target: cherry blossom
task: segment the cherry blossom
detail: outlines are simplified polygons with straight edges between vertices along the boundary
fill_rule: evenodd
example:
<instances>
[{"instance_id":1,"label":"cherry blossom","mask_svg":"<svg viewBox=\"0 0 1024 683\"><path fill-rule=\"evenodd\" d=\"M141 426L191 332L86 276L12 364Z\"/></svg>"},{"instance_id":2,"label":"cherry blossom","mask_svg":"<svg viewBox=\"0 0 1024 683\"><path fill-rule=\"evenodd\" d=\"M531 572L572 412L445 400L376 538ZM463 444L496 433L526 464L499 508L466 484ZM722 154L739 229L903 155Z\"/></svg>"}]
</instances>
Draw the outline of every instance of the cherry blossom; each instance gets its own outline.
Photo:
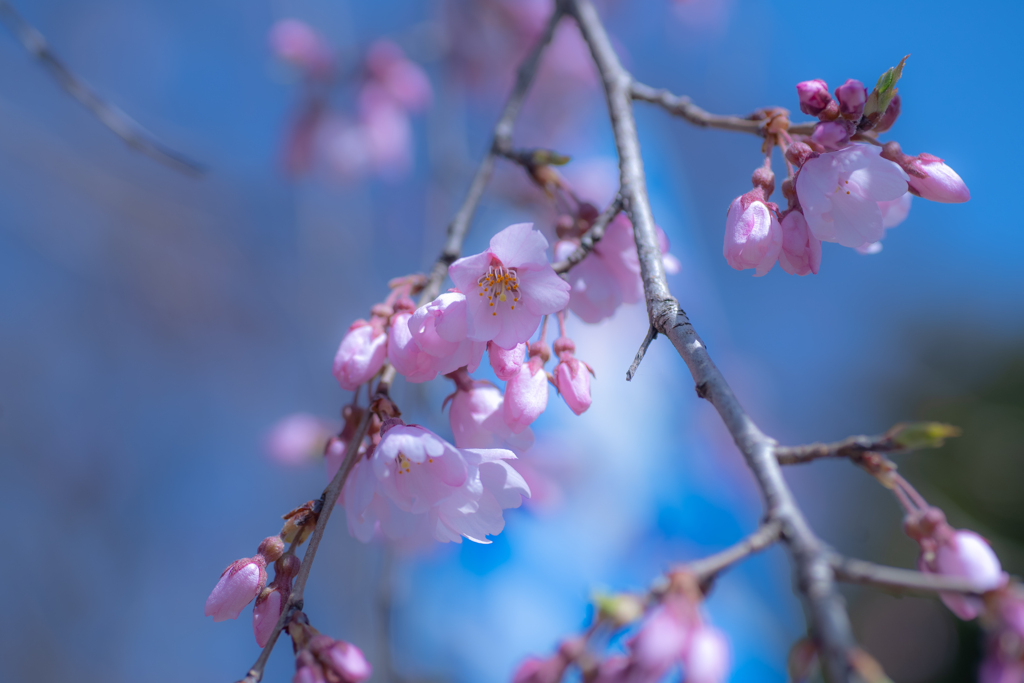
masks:
<instances>
[{"instance_id":1,"label":"cherry blossom","mask_svg":"<svg viewBox=\"0 0 1024 683\"><path fill-rule=\"evenodd\" d=\"M543 369L543 361L537 356L523 364L518 374L507 382L506 387L503 415L505 421L515 434L522 432L543 413L547 405L548 395L548 378Z\"/></svg>"},{"instance_id":2,"label":"cherry blossom","mask_svg":"<svg viewBox=\"0 0 1024 683\"><path fill-rule=\"evenodd\" d=\"M422 350L413 337L409 324L412 314L407 312L399 312L392 317L387 344L387 355L388 359L397 372L404 376L408 381L417 383L424 382L434 379L438 374L436 357Z\"/></svg>"},{"instance_id":3,"label":"cherry blossom","mask_svg":"<svg viewBox=\"0 0 1024 683\"><path fill-rule=\"evenodd\" d=\"M556 340L553 345L555 353L560 360L553 374L553 382L559 393L573 412L579 416L591 406L590 377L594 372L588 365L574 357L575 345L571 340L563 336Z\"/></svg>"},{"instance_id":4,"label":"cherry blossom","mask_svg":"<svg viewBox=\"0 0 1024 683\"><path fill-rule=\"evenodd\" d=\"M855 144L834 152L827 152L805 162L797 177L796 190L811 235L822 241L835 242L853 248L881 240L884 233L882 213L877 203L899 199L907 190L907 174L896 164L880 157L878 148L861 144Z\"/></svg>"},{"instance_id":5,"label":"cherry blossom","mask_svg":"<svg viewBox=\"0 0 1024 683\"><path fill-rule=\"evenodd\" d=\"M388 341L387 336L379 326L363 320L358 320L351 325L342 340L334 360L333 373L343 389L353 391L377 374L385 361Z\"/></svg>"},{"instance_id":6,"label":"cherry blossom","mask_svg":"<svg viewBox=\"0 0 1024 683\"><path fill-rule=\"evenodd\" d=\"M979 534L969 530L956 530L951 533L942 533L934 552L924 551L919 562L919 567L923 572L962 577L971 580L982 591L991 590L1005 584L1008 579L1006 573L1002 571L1001 564L989 545ZM940 597L949 609L962 619L969 620L977 617L981 610L982 605L980 600L958 594L942 593Z\"/></svg>"},{"instance_id":7,"label":"cherry blossom","mask_svg":"<svg viewBox=\"0 0 1024 683\"><path fill-rule=\"evenodd\" d=\"M546 256L547 240L528 223L511 225L492 237L489 248L482 253L460 259L450 266L449 273L457 288L466 294L468 306L468 339L481 342L492 341L498 346L508 350L528 340L537 328L543 315L561 311L568 303L570 286L554 272Z\"/></svg>"},{"instance_id":8,"label":"cherry blossom","mask_svg":"<svg viewBox=\"0 0 1024 683\"><path fill-rule=\"evenodd\" d=\"M260 593L266 583L265 560L261 555L237 561L225 569L205 604L204 616L212 616L215 622L237 618L242 610Z\"/></svg>"},{"instance_id":9,"label":"cherry blossom","mask_svg":"<svg viewBox=\"0 0 1024 683\"><path fill-rule=\"evenodd\" d=\"M534 438L532 431L527 429L515 434L504 420L504 398L500 390L492 384L483 380L471 381L467 375L468 387L460 387L452 396L449 411L449 417L455 443L458 448L506 448L515 452L525 451L532 445Z\"/></svg>"},{"instance_id":10,"label":"cherry blossom","mask_svg":"<svg viewBox=\"0 0 1024 683\"><path fill-rule=\"evenodd\" d=\"M512 349L504 349L489 341L487 345L489 363L499 380L507 381L517 374L524 361L527 345L523 343L518 344Z\"/></svg>"},{"instance_id":11,"label":"cherry blossom","mask_svg":"<svg viewBox=\"0 0 1024 683\"><path fill-rule=\"evenodd\" d=\"M438 374L447 374L465 365L469 372L474 372L480 363L487 344L483 342L475 342L467 338L467 310L466 297L458 292L449 292L439 296L433 301L421 307L409 318L408 325L413 339L422 351L436 358L434 366Z\"/></svg>"},{"instance_id":12,"label":"cherry blossom","mask_svg":"<svg viewBox=\"0 0 1024 683\"><path fill-rule=\"evenodd\" d=\"M723 253L730 266L737 270L753 268L756 276L763 276L771 269L778 259L783 243L783 231L775 214L762 199L755 195L756 190L736 198L728 209Z\"/></svg>"},{"instance_id":13,"label":"cherry blossom","mask_svg":"<svg viewBox=\"0 0 1024 683\"><path fill-rule=\"evenodd\" d=\"M807 81L801 82L796 85L801 112L813 116L817 116L823 112L833 101L827 85L822 79L814 79Z\"/></svg>"},{"instance_id":14,"label":"cherry blossom","mask_svg":"<svg viewBox=\"0 0 1024 683\"><path fill-rule=\"evenodd\" d=\"M947 203L961 203L970 200L970 191L960 176L941 159L928 154L919 154L916 160L916 166L926 177L920 177L908 172L910 188L913 192L925 199L932 201Z\"/></svg>"},{"instance_id":15,"label":"cherry blossom","mask_svg":"<svg viewBox=\"0 0 1024 683\"><path fill-rule=\"evenodd\" d=\"M802 213L796 210L787 213L781 222L781 227L783 239L781 251L778 256L779 265L788 273L795 275L817 274L821 261L821 242L811 234Z\"/></svg>"},{"instance_id":16,"label":"cherry blossom","mask_svg":"<svg viewBox=\"0 0 1024 683\"><path fill-rule=\"evenodd\" d=\"M290 465L300 464L322 454L333 427L327 422L315 416L303 413L296 413L280 419L272 428L266 438L265 447L270 457L281 464Z\"/></svg>"}]
</instances>

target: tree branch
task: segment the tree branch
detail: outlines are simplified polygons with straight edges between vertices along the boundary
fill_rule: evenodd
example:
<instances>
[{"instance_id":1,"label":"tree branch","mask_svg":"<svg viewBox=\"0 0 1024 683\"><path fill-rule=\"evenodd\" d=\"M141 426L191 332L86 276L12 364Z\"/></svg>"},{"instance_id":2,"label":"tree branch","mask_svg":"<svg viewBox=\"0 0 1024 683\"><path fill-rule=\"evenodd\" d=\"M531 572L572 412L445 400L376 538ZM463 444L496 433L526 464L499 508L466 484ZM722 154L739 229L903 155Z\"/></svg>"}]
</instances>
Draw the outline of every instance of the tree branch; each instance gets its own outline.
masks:
<instances>
[{"instance_id":1,"label":"tree branch","mask_svg":"<svg viewBox=\"0 0 1024 683\"><path fill-rule=\"evenodd\" d=\"M924 593L947 592L960 593L968 595L980 595L984 592L969 580L959 577L929 574L923 572L881 565L865 561L837 556L833 556L830 560L837 579L846 582L868 585L897 592L913 592Z\"/></svg>"},{"instance_id":2,"label":"tree branch","mask_svg":"<svg viewBox=\"0 0 1024 683\"><path fill-rule=\"evenodd\" d=\"M622 203L618 194L609 205L597 218L580 240L580 246L565 259L551 265L556 273L562 274L567 272L586 257L592 251L594 247L602 238L607 226L622 211Z\"/></svg>"},{"instance_id":3,"label":"tree branch","mask_svg":"<svg viewBox=\"0 0 1024 683\"><path fill-rule=\"evenodd\" d=\"M793 562L797 588L803 598L812 631L819 643L826 676L834 683L849 681L848 654L855 645L842 597L837 592L827 551L811 529L789 490L773 453L774 441L760 431L743 409L726 381L707 354L706 348L668 288L648 197L642 159L632 107L633 78L621 65L598 15L590 0L561 0L567 12L575 18L596 62L603 81L620 163L620 184L625 207L633 224L649 318L653 329L668 337L685 361L700 393L715 407L750 467L764 496L768 520L777 521Z\"/></svg>"},{"instance_id":4,"label":"tree branch","mask_svg":"<svg viewBox=\"0 0 1024 683\"><path fill-rule=\"evenodd\" d=\"M196 177L202 174L204 169L200 165L161 143L130 117L115 106L104 101L90 88L73 74L54 54L42 34L26 21L7 0L0 0L0 18L18 39L29 53L44 66L64 89L84 106L98 119L132 148L169 167L186 175Z\"/></svg>"},{"instance_id":5,"label":"tree branch","mask_svg":"<svg viewBox=\"0 0 1024 683\"><path fill-rule=\"evenodd\" d=\"M432 271L420 297L421 306L436 297L447 274L447 267L458 258L472 219L493 169L495 155L501 150L510 146L512 128L536 72L539 60L562 16L562 12L556 9L543 35L520 66L516 82L495 128L491 146L477 170L466 198L448 228L445 246ZM323 505L310 539L290 596L268 641L242 683L258 683L262 678L266 663L282 630L293 612L302 608L304 588L329 517L348 476L355 464L359 447L368 429L372 412L368 406L347 448L342 465L321 497ZM375 392L370 397L370 405L378 397L387 395L396 373L391 364L385 364Z\"/></svg>"},{"instance_id":6,"label":"tree branch","mask_svg":"<svg viewBox=\"0 0 1024 683\"><path fill-rule=\"evenodd\" d=\"M883 435L874 437L866 436L852 436L839 442L829 443L823 443L819 442L807 445L790 447L776 446L774 450L777 461L781 465L801 464L824 458L850 458L855 459L867 452L887 452L902 449L895 444L891 438Z\"/></svg>"},{"instance_id":7,"label":"tree branch","mask_svg":"<svg viewBox=\"0 0 1024 683\"><path fill-rule=\"evenodd\" d=\"M631 95L633 99L659 105L670 113L698 126L752 134L764 137L767 120L761 120L728 115L711 114L693 103L688 97L675 95L664 89L658 89L633 81L631 88ZM817 122L805 122L789 126L787 130L790 134L811 135Z\"/></svg>"}]
</instances>

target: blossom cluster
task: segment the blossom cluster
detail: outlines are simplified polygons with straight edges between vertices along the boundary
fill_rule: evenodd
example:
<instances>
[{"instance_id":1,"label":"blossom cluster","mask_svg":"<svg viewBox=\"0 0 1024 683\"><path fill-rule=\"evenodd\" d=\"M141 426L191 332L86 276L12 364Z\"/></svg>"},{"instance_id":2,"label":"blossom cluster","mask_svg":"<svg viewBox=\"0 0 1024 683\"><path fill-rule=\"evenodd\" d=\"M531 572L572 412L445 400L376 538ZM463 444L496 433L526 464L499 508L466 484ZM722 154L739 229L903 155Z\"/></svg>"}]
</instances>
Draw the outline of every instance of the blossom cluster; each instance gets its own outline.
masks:
<instances>
[{"instance_id":1,"label":"blossom cluster","mask_svg":"<svg viewBox=\"0 0 1024 683\"><path fill-rule=\"evenodd\" d=\"M342 79L338 60L324 38L310 26L296 19L285 19L276 23L269 32L270 48L277 57L301 71L304 82L303 98L287 138L284 156L285 169L291 174L299 175L309 171L321 161L340 178L349 179L370 175L396 178L411 169L413 143L410 115L422 111L432 102L433 91L426 73L419 65L407 58L399 46L388 40L378 40L368 47L359 69L351 80L355 80L355 115L344 114L332 104L333 90Z\"/></svg>"},{"instance_id":2,"label":"blossom cluster","mask_svg":"<svg viewBox=\"0 0 1024 683\"><path fill-rule=\"evenodd\" d=\"M900 97L890 85L869 93L861 82L852 79L837 88L833 99L824 80L805 81L797 85L801 111L820 119L809 136L789 135L784 126L773 134L784 151L789 174L781 188L789 207L784 211L768 200L776 185L770 167L770 149L764 167L754 172L752 190L736 198L728 208L723 253L729 265L738 270L754 269L756 277L764 275L777 263L789 274L802 275L819 272L822 255L821 242L834 242L866 254L878 252L886 230L900 224L909 214L912 195L938 202L966 202L971 195L964 182L943 160L929 154L905 155L897 142L879 143L876 135L888 131L900 114Z\"/></svg>"}]
</instances>

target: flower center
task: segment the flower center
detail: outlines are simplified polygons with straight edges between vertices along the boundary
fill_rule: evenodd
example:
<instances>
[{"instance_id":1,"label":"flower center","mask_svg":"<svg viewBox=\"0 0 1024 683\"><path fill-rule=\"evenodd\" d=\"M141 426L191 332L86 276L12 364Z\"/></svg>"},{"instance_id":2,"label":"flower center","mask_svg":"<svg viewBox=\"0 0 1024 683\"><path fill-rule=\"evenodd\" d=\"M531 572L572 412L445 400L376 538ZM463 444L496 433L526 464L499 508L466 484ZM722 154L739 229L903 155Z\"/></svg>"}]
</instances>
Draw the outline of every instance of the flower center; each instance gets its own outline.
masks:
<instances>
[{"instance_id":1,"label":"flower center","mask_svg":"<svg viewBox=\"0 0 1024 683\"><path fill-rule=\"evenodd\" d=\"M395 458L397 465L397 474L408 473L410 472L413 462L400 452ZM434 459L428 458L427 462L432 463ZM422 462L417 464L423 464Z\"/></svg>"},{"instance_id":2,"label":"flower center","mask_svg":"<svg viewBox=\"0 0 1024 683\"><path fill-rule=\"evenodd\" d=\"M479 296L487 296L489 308L494 308L497 302L508 302L511 298L510 310L514 310L515 306L519 299L519 288L516 270L499 265L492 265L484 275L478 280ZM496 316L498 311L494 310L491 315Z\"/></svg>"},{"instance_id":3,"label":"flower center","mask_svg":"<svg viewBox=\"0 0 1024 683\"><path fill-rule=\"evenodd\" d=\"M845 190L845 194L849 195L850 191L844 187L850 184L848 179L840 178L840 182L838 183L834 193L838 193Z\"/></svg>"}]
</instances>

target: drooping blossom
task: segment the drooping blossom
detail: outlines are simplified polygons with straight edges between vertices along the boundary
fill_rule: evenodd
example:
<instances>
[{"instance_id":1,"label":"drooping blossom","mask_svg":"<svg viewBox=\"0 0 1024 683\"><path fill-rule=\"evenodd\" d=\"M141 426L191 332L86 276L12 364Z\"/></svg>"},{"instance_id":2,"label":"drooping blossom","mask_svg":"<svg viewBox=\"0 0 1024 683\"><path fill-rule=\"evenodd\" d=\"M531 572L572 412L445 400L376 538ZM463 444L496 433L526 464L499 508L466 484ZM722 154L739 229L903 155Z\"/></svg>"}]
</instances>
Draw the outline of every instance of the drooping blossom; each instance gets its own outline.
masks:
<instances>
[{"instance_id":1,"label":"drooping blossom","mask_svg":"<svg viewBox=\"0 0 1024 683\"><path fill-rule=\"evenodd\" d=\"M466 297L460 292L449 292L440 295L434 300L416 310L408 322L411 336L421 350L435 358L434 366L438 374L447 374L461 367L467 367L469 372L475 371L480 363L487 343L473 341L467 338L467 310Z\"/></svg>"},{"instance_id":2,"label":"drooping blossom","mask_svg":"<svg viewBox=\"0 0 1024 683\"><path fill-rule=\"evenodd\" d=\"M358 320L351 325L342 340L334 360L333 373L343 389L353 391L376 375L382 367L387 355L387 335L379 326L363 320Z\"/></svg>"},{"instance_id":3,"label":"drooping blossom","mask_svg":"<svg viewBox=\"0 0 1024 683\"><path fill-rule=\"evenodd\" d=\"M978 683L1024 683L1024 595L1019 584L1011 584L987 596L985 616L981 619L986 632L984 658L978 674Z\"/></svg>"},{"instance_id":4,"label":"drooping blossom","mask_svg":"<svg viewBox=\"0 0 1024 683\"><path fill-rule=\"evenodd\" d=\"M409 325L412 314L405 312L399 312L392 317L388 337L387 355L389 361L398 373L404 376L408 381L417 383L424 382L434 379L437 375L437 358L423 351L413 338Z\"/></svg>"},{"instance_id":5,"label":"drooping blossom","mask_svg":"<svg viewBox=\"0 0 1024 683\"><path fill-rule=\"evenodd\" d=\"M556 340L553 345L554 351L559 358L559 362L553 374L555 387L571 410L577 415L583 414L591 405L590 378L593 372L589 365L575 357L575 345L571 340L563 336Z\"/></svg>"},{"instance_id":6,"label":"drooping blossom","mask_svg":"<svg viewBox=\"0 0 1024 683\"><path fill-rule=\"evenodd\" d=\"M547 240L528 223L509 226L492 237L489 248L482 253L460 259L450 266L449 273L456 287L466 294L468 309L468 339L481 342L492 341L501 348L510 349L529 339L537 328L543 315L563 310L568 302L570 286L554 272L545 254Z\"/></svg>"},{"instance_id":7,"label":"drooping blossom","mask_svg":"<svg viewBox=\"0 0 1024 683\"><path fill-rule=\"evenodd\" d=\"M310 625L305 613L299 611L294 613L287 626L296 654L296 672L292 683L361 683L371 676L372 668L359 648L351 643L334 639L321 633Z\"/></svg>"},{"instance_id":8,"label":"drooping blossom","mask_svg":"<svg viewBox=\"0 0 1024 683\"><path fill-rule=\"evenodd\" d=\"M281 464L290 465L300 464L322 454L333 429L329 423L315 416L303 413L296 413L280 419L272 428L265 439L265 448L270 457Z\"/></svg>"},{"instance_id":9,"label":"drooping blossom","mask_svg":"<svg viewBox=\"0 0 1024 683\"><path fill-rule=\"evenodd\" d=\"M280 537L269 537L261 543L255 556L235 561L222 572L221 577L206 601L204 612L205 616L212 616L215 622L238 618L241 610L260 594L266 583L267 577L265 569L269 561L274 561L282 555L285 546Z\"/></svg>"},{"instance_id":10,"label":"drooping blossom","mask_svg":"<svg viewBox=\"0 0 1024 683\"><path fill-rule=\"evenodd\" d=\"M505 448L520 453L528 449L532 445L534 438L532 431L527 429L515 434L505 421L503 408L504 398L500 390L491 383L480 380L473 381L466 377L467 385L459 387L450 400L449 417L455 443L458 448Z\"/></svg>"},{"instance_id":11,"label":"drooping blossom","mask_svg":"<svg viewBox=\"0 0 1024 683\"><path fill-rule=\"evenodd\" d=\"M377 529L390 538L431 537L442 542L460 542L463 536L479 543L490 543L486 536L499 534L504 525L502 509L520 506L523 496L529 496L529 489L524 480L506 461L516 459L511 451L503 449L458 449L423 427L398 423L385 430L370 460L359 461L345 484L343 495L350 531L361 540L369 540Z\"/></svg>"},{"instance_id":12,"label":"drooping blossom","mask_svg":"<svg viewBox=\"0 0 1024 683\"><path fill-rule=\"evenodd\" d=\"M781 227L783 239L781 251L778 256L779 265L788 273L802 276L811 273L817 274L821 261L821 242L811 234L802 213L797 210L791 210L781 220Z\"/></svg>"},{"instance_id":13,"label":"drooping blossom","mask_svg":"<svg viewBox=\"0 0 1024 683\"><path fill-rule=\"evenodd\" d=\"M521 366L519 373L509 380L506 385L503 415L505 421L514 433L520 433L536 420L546 409L548 397L548 377L543 367L543 361L539 356L535 356Z\"/></svg>"},{"instance_id":14,"label":"drooping blossom","mask_svg":"<svg viewBox=\"0 0 1024 683\"><path fill-rule=\"evenodd\" d=\"M506 381L510 379L518 373L524 361L527 345L523 342L510 349L504 349L489 341L487 345L489 363L499 380Z\"/></svg>"},{"instance_id":15,"label":"drooping blossom","mask_svg":"<svg viewBox=\"0 0 1024 683\"><path fill-rule=\"evenodd\" d=\"M797 177L796 190L805 220L812 234L818 239L854 248L880 240L884 233L882 213L878 203L899 199L907 190L907 176L897 164L880 157L878 148L861 144L854 144L837 151L824 153L805 162Z\"/></svg>"},{"instance_id":16,"label":"drooping blossom","mask_svg":"<svg viewBox=\"0 0 1024 683\"><path fill-rule=\"evenodd\" d=\"M755 268L755 276L763 276L771 269L778 259L783 243L783 234L781 226L775 214L763 200L763 195L755 195L759 188L736 198L728 209L723 253L730 266L737 270Z\"/></svg>"}]
</instances>

